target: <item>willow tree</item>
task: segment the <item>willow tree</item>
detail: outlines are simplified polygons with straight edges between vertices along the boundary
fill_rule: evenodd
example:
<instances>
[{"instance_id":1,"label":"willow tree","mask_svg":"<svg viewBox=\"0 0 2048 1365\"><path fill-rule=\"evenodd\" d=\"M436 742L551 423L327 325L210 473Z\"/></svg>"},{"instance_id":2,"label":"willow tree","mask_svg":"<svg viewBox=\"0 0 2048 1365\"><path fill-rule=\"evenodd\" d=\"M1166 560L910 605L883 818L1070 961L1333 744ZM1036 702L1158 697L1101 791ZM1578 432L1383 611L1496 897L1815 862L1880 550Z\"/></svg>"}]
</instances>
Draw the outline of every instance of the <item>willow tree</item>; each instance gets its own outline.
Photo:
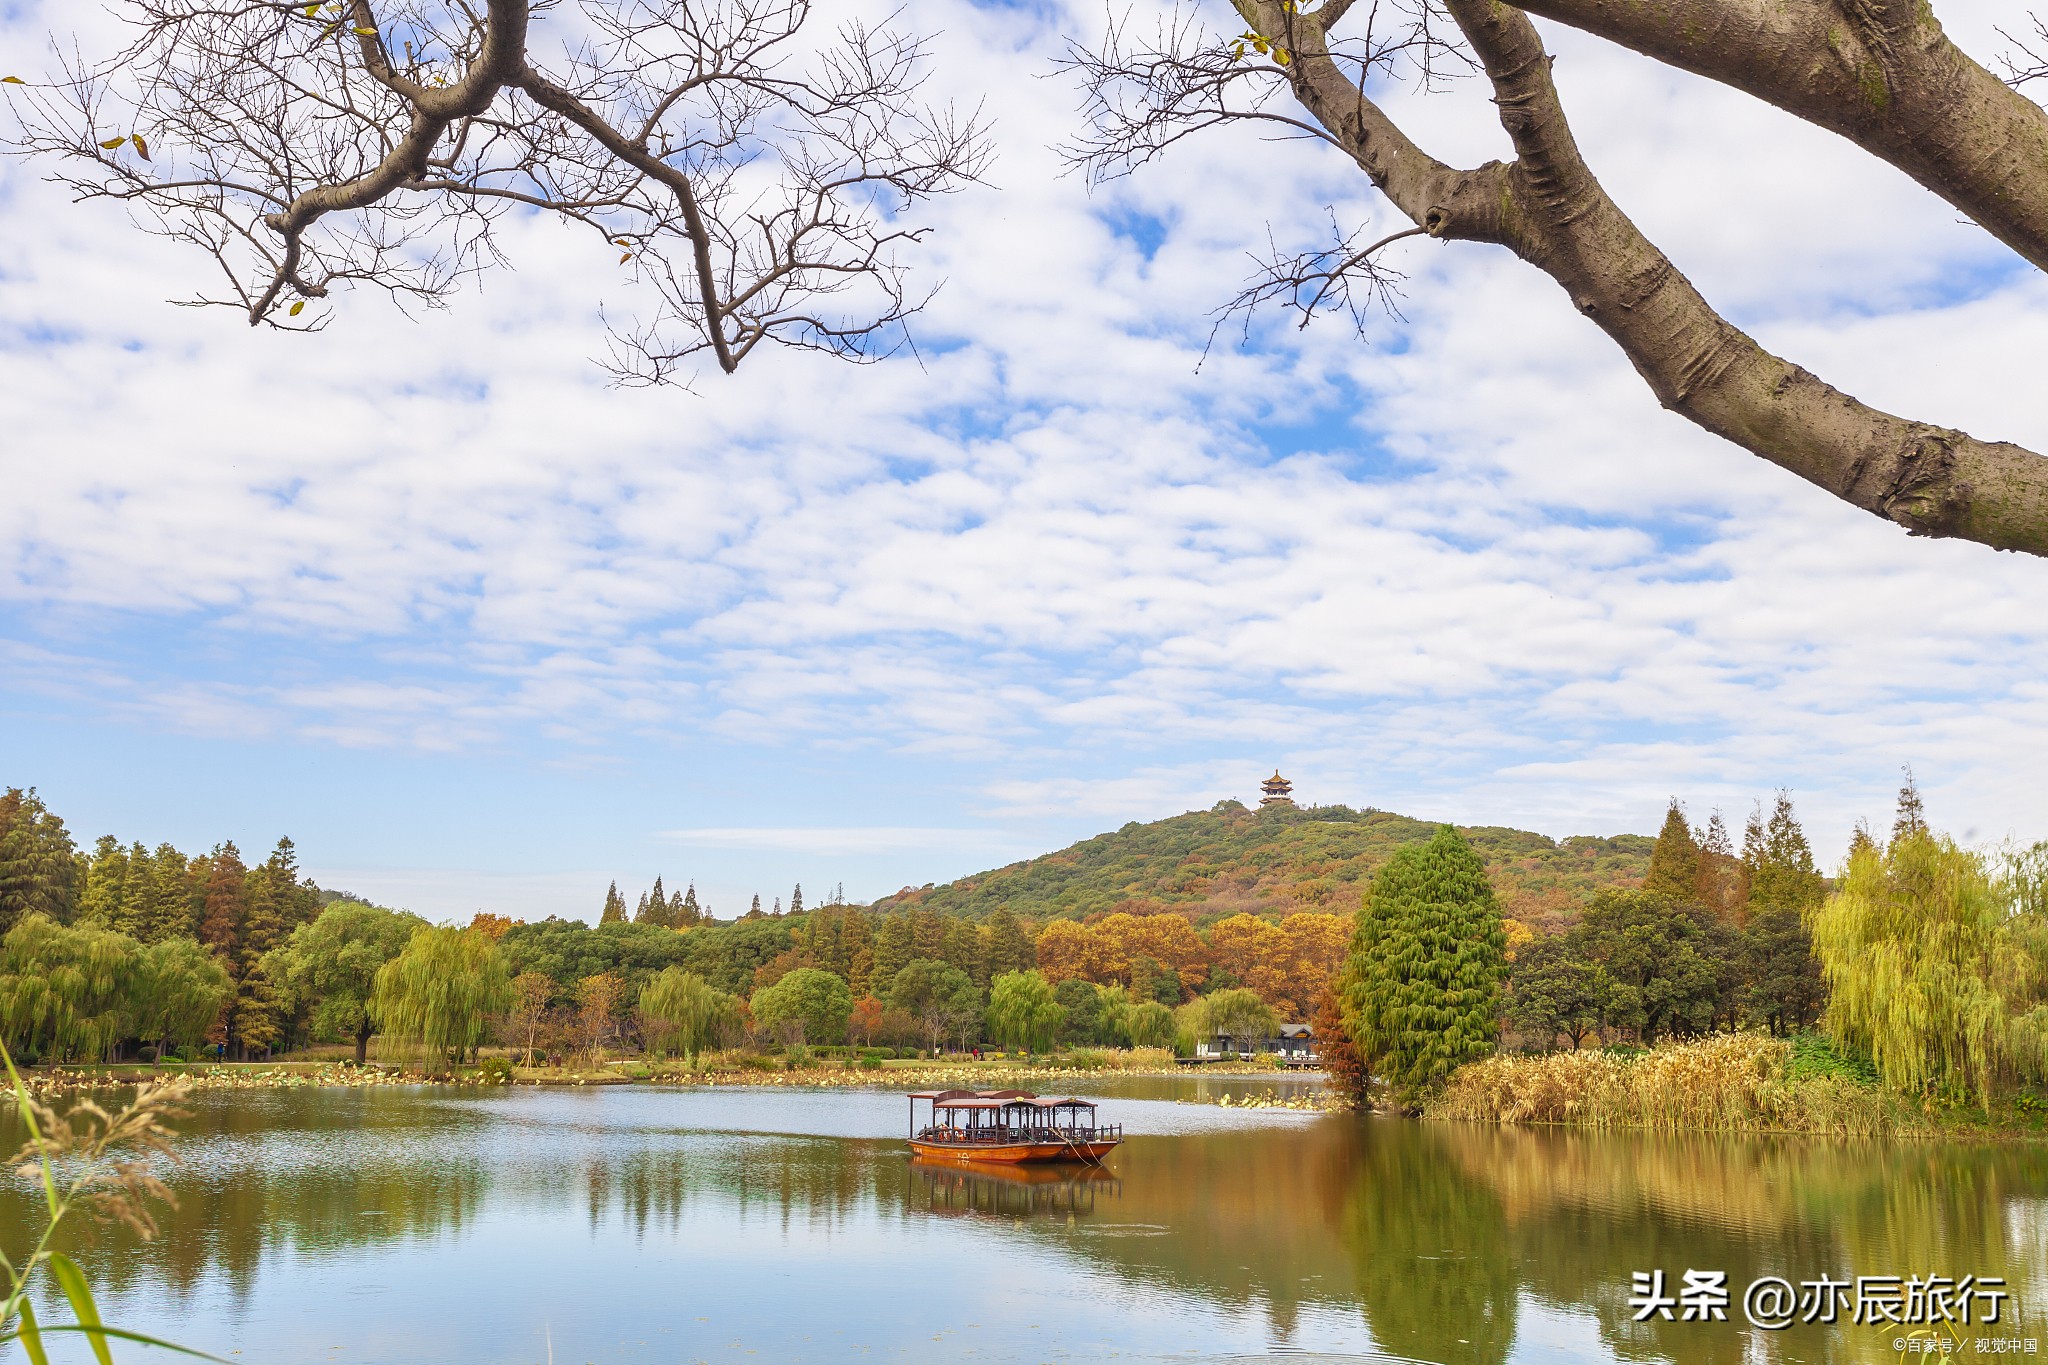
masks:
<instances>
[{"instance_id":1,"label":"willow tree","mask_svg":"<svg viewBox=\"0 0 2048 1365\"><path fill-rule=\"evenodd\" d=\"M1505 961L1505 934L1494 893L1480 857L1454 827L1445 825L1425 844L1398 849L1374 877L1359 913L1351 949L1338 983L1344 1028L1374 1079L1385 1083L1402 1104L1412 1106L1464 1063L1490 1053L1496 1045Z\"/></svg>"},{"instance_id":2,"label":"willow tree","mask_svg":"<svg viewBox=\"0 0 2048 1365\"><path fill-rule=\"evenodd\" d=\"M419 1044L457 1064L487 1037L491 1019L510 1007L512 996L510 972L496 944L481 932L450 927L424 927L415 931L402 952L376 972L371 1009L385 1035Z\"/></svg>"},{"instance_id":3,"label":"willow tree","mask_svg":"<svg viewBox=\"0 0 2048 1365\"><path fill-rule=\"evenodd\" d=\"M1866 846L1852 855L1836 892L1809 915L1814 949L1832 989L1824 1020L1836 1039L1871 1056L1885 1084L1903 1092L1975 1097L1987 1107L2012 1083L2048 1079L2048 911L2024 861L2015 862L2003 876L1983 855L1922 830L1897 837L1882 851Z\"/></svg>"},{"instance_id":4,"label":"willow tree","mask_svg":"<svg viewBox=\"0 0 2048 1365\"><path fill-rule=\"evenodd\" d=\"M1722 316L1613 198L1581 151L1533 15L1582 29L1661 62L1737 88L1843 137L1905 172L2037 268L2048 268L2048 113L1947 38L1929 0L1445 0L1413 5L1326 0L1311 11L1289 0L1192 0L1147 35L1121 25L1071 59L1087 88L1089 129L1071 155L1097 177L1124 174L1200 131L1239 123L1320 140L1344 154L1406 225L1396 232L1342 224L1327 247L1272 255L1226 308L1247 312L1271 305L1308 319L1323 310L1361 312L1394 289L1387 253L1417 236L1507 250L1560 285L1580 313L1619 347L1662 406L1845 501L1918 535L1959 537L1993 547L2048 555L2048 458L2018 446L1873 408L1767 348ZM1511 156L1468 168L1441 160L1384 108L1378 94L1390 81L1455 91L1447 76L1478 73ZM2016 53L2015 83L2048 73Z\"/></svg>"},{"instance_id":5,"label":"willow tree","mask_svg":"<svg viewBox=\"0 0 2048 1365\"><path fill-rule=\"evenodd\" d=\"M641 991L638 1004L651 1040L659 1051L678 1047L693 1067L701 1053L737 1027L743 1009L739 999L713 987L699 975L671 966L654 976Z\"/></svg>"},{"instance_id":6,"label":"willow tree","mask_svg":"<svg viewBox=\"0 0 2048 1365\"><path fill-rule=\"evenodd\" d=\"M191 1048L200 1044L234 994L234 982L217 958L193 939L168 938L141 948L135 960L134 981L129 1007L129 1027L133 1035L154 1046L159 1061L169 1047Z\"/></svg>"},{"instance_id":7,"label":"willow tree","mask_svg":"<svg viewBox=\"0 0 2048 1365\"><path fill-rule=\"evenodd\" d=\"M1007 1049L1021 1049L1031 1054L1049 1050L1069 1012L1056 998L1054 989L1038 971L1005 971L992 981L987 1015L990 1034Z\"/></svg>"},{"instance_id":8,"label":"willow tree","mask_svg":"<svg viewBox=\"0 0 2048 1365\"><path fill-rule=\"evenodd\" d=\"M125 1034L135 985L139 945L130 937L97 927L62 925L37 912L18 922L0 942L0 1032L12 1052L29 1057L100 1059Z\"/></svg>"}]
</instances>

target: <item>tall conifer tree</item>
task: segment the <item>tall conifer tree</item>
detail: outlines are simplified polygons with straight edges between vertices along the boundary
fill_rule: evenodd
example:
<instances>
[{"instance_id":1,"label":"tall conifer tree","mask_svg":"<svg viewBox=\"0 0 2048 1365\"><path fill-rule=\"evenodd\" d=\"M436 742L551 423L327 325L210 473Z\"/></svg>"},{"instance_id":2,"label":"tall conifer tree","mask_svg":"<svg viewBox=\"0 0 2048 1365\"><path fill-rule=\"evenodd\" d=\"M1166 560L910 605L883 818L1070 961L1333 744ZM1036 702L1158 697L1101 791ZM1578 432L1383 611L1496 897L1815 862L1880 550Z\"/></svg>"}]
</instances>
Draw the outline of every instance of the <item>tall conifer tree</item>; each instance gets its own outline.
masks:
<instances>
[{"instance_id":1,"label":"tall conifer tree","mask_svg":"<svg viewBox=\"0 0 2048 1365\"><path fill-rule=\"evenodd\" d=\"M608 888L599 921L600 925L625 922L626 918L625 904L614 880Z\"/></svg>"},{"instance_id":2,"label":"tall conifer tree","mask_svg":"<svg viewBox=\"0 0 2048 1365\"><path fill-rule=\"evenodd\" d=\"M802 913L804 906L801 884L797 883L794 888L790 903L790 914Z\"/></svg>"},{"instance_id":3,"label":"tall conifer tree","mask_svg":"<svg viewBox=\"0 0 2048 1365\"><path fill-rule=\"evenodd\" d=\"M1445 824L1427 844L1399 849L1375 876L1362 908L1341 983L1344 1026L1374 1075L1386 1081L1400 1102L1412 1108L1464 1063L1489 1054L1496 1046L1506 935L1483 861L1455 828Z\"/></svg>"},{"instance_id":4,"label":"tall conifer tree","mask_svg":"<svg viewBox=\"0 0 2048 1365\"><path fill-rule=\"evenodd\" d=\"M1789 793L1780 790L1766 826L1758 858L1753 866L1747 903L1752 911L1767 907L1800 912L1819 904L1823 894L1823 885L1806 838L1796 818Z\"/></svg>"},{"instance_id":5,"label":"tall conifer tree","mask_svg":"<svg viewBox=\"0 0 2048 1365\"><path fill-rule=\"evenodd\" d=\"M1895 844L1903 839L1926 836L1931 832L1925 816L1924 806L1911 768L1908 764L1904 770L1904 782L1899 791L1891 840Z\"/></svg>"},{"instance_id":6,"label":"tall conifer tree","mask_svg":"<svg viewBox=\"0 0 2048 1365\"><path fill-rule=\"evenodd\" d=\"M1696 892L1700 869L1700 846L1687 822L1679 801L1674 796L1670 801L1662 827L1654 845L1643 885L1644 890L1679 897L1691 898Z\"/></svg>"}]
</instances>

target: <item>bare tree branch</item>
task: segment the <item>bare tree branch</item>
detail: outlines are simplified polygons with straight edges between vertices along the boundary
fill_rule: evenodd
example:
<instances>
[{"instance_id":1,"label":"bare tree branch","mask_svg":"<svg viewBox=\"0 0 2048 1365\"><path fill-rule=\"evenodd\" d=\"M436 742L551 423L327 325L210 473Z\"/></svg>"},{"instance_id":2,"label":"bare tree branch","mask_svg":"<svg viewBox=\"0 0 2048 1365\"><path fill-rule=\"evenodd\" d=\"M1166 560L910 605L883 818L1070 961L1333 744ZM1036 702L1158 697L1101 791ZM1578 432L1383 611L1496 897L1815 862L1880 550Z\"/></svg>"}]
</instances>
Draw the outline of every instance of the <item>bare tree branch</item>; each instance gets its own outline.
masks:
<instances>
[{"instance_id":1,"label":"bare tree branch","mask_svg":"<svg viewBox=\"0 0 2048 1365\"><path fill-rule=\"evenodd\" d=\"M104 60L61 56L48 80L4 85L19 126L7 149L46 160L77 197L121 200L149 229L196 246L220 264L230 292L190 302L238 306L252 323L297 330L322 326L329 312L297 322L307 303L360 283L399 299L439 306L468 274L501 260L496 231L505 213L545 213L592 228L657 301L652 313L614 329L613 373L631 382L671 381L701 352L729 373L763 340L866 360L888 353L925 297L908 291L902 251L922 238L905 211L978 179L989 152L978 118L927 107L918 96L928 58L921 40L854 24L818 33L811 0L583 0L569 18L570 40L537 53L530 19L549 0L121 0L130 44Z\"/></svg>"}]
</instances>

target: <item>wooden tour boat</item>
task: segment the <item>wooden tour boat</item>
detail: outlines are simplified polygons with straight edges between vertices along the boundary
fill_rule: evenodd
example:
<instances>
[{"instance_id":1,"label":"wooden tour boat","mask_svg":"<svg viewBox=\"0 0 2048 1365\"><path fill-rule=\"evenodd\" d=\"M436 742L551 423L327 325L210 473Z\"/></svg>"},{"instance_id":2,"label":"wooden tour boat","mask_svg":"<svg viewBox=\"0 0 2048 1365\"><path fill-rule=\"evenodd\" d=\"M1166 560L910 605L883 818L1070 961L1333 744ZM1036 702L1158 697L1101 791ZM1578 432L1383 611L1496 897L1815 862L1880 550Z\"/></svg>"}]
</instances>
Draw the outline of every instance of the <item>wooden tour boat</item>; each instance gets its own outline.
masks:
<instances>
[{"instance_id":1,"label":"wooden tour boat","mask_svg":"<svg viewBox=\"0 0 2048 1365\"><path fill-rule=\"evenodd\" d=\"M1100 1125L1096 1119L1096 1104L1077 1098L1042 1098L1021 1090L984 1091L947 1090L911 1093L910 1146L914 1155L927 1161L967 1163L1025 1163L1076 1162L1096 1164L1122 1140L1122 1125ZM918 1103L931 1105L926 1124L918 1126Z\"/></svg>"}]
</instances>

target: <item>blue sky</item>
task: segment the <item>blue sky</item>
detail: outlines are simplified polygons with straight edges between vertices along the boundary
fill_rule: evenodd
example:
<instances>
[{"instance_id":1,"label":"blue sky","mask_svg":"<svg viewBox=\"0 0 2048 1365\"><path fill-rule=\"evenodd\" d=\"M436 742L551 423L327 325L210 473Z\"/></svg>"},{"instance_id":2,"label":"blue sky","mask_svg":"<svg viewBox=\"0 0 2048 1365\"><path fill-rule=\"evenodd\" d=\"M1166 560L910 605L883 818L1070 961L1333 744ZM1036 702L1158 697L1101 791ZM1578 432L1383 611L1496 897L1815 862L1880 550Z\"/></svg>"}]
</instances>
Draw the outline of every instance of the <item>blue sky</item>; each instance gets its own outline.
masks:
<instances>
[{"instance_id":1,"label":"blue sky","mask_svg":"<svg viewBox=\"0 0 2048 1365\"><path fill-rule=\"evenodd\" d=\"M280 337L163 302L206 286L206 263L6 164L0 188L0 782L38 786L81 836L260 847L289 832L320 879L431 913L594 914L606 881L695 880L718 909L840 882L862 899L1236 796L1278 765L1309 799L1567 833L1652 830L1668 795L1739 824L1754 800L1788 786L1828 858L1859 816L1884 821L1902 763L1914 764L1938 821L1975 839L2048 836L2048 565L1908 538L1670 417L1552 284L1492 248L1404 241L1402 319L1257 331L1202 358L1211 318L1267 235L1304 247L1339 219L1392 221L1354 170L1320 148L1221 135L1092 195L1049 149L1075 132L1075 90L1049 72L1063 37L1101 22L1088 5L1006 9L917 0L905 21L935 33L933 95L987 100L999 153L989 186L934 206L920 278L945 284L919 328L924 352L866 368L772 353L685 392L607 388L599 313L636 305L613 260L554 223L514 221L505 238L514 265L418 319L350 294L318 337ZM2043 280L1899 174L1757 103L1551 27L1559 79L1587 154L1624 206L1717 303L1772 346L1878 406L2048 449L2048 415L2034 396L2048 332ZM1431 148L1468 164L1504 150L1479 90L1398 101ZM39 70L45 32L72 13L33 6L0 17L0 63ZM1944 3L1944 21L1981 58L1996 54L1995 5Z\"/></svg>"}]
</instances>

